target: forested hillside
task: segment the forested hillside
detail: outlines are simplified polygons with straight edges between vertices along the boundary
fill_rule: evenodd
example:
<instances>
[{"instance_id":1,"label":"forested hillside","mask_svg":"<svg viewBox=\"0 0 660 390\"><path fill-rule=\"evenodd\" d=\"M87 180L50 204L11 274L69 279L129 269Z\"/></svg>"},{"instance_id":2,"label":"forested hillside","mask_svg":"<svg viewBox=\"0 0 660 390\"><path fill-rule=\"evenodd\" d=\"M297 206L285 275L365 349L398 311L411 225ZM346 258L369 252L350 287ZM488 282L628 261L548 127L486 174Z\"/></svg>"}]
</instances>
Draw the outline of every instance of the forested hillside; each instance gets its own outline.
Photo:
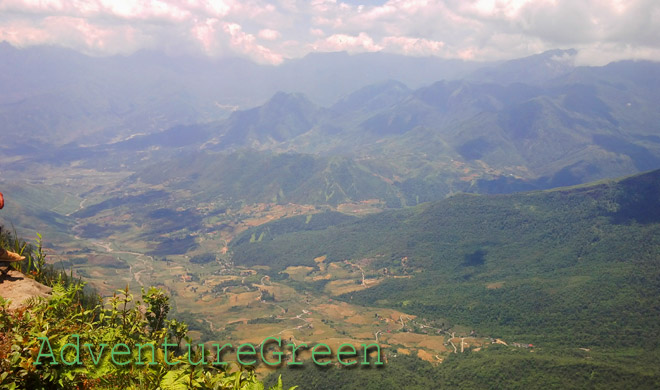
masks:
<instances>
[{"instance_id":1,"label":"forested hillside","mask_svg":"<svg viewBox=\"0 0 660 390\"><path fill-rule=\"evenodd\" d=\"M525 360L536 367L530 377L549 381L559 380L561 370L578 384L585 365L593 365L593 371L607 375L629 375L638 369L646 388L658 383L660 326L657 321L660 304L660 237L660 170L619 180L547 191L494 196L456 195L445 200L400 211L385 212L353 221L336 221L321 229L299 229L293 232L284 221L251 229L245 235L262 236L259 242L238 238L233 245L236 264L266 264L281 270L294 265L315 266L313 259L322 255L334 261L374 259L371 267L394 276L373 287L337 297L351 302L406 310L423 317L461 325L478 333L532 344L539 349L538 358L488 350L483 356L452 358L451 364L443 364L438 374L459 373L480 363L485 376L490 375L484 365L499 364L498 378L504 386L507 369Z\"/></svg>"}]
</instances>

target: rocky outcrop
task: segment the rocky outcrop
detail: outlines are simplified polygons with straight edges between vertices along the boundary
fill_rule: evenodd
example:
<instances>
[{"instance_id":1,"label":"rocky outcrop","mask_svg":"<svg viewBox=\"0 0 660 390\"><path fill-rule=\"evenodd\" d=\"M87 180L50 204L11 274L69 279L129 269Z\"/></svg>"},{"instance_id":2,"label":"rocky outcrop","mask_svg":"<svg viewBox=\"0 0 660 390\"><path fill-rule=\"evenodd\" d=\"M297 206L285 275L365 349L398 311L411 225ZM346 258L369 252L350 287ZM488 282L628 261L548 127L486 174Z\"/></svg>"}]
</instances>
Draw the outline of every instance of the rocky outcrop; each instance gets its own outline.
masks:
<instances>
[{"instance_id":1,"label":"rocky outcrop","mask_svg":"<svg viewBox=\"0 0 660 390\"><path fill-rule=\"evenodd\" d=\"M52 288L44 285L34 280L27 277L19 271L11 270L6 277L0 279L0 297L11 301L9 307L11 309L19 308L29 298L37 296L42 297L49 297L51 292Z\"/></svg>"}]
</instances>

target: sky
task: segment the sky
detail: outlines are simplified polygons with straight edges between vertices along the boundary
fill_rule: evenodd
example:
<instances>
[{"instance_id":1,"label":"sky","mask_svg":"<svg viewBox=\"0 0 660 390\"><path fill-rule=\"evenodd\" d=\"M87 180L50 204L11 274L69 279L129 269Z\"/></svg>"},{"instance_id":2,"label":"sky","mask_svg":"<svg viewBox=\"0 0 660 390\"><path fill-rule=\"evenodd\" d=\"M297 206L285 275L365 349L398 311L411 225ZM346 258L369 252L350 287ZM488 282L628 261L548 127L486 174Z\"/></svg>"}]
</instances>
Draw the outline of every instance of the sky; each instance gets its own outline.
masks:
<instances>
[{"instance_id":1,"label":"sky","mask_svg":"<svg viewBox=\"0 0 660 390\"><path fill-rule=\"evenodd\" d=\"M312 0L307 1L287 0L206 1L202 0L0 0L0 39L18 47L46 44L71 48L90 55L128 55L141 49L158 50L174 55L201 54L213 57L245 57L258 63L277 65L288 59L302 57L311 52L346 51L350 53L385 52L413 56L432 56L482 61L517 58L553 49L578 48L578 63L597 65L620 59L645 59L660 60L660 0Z\"/></svg>"}]
</instances>

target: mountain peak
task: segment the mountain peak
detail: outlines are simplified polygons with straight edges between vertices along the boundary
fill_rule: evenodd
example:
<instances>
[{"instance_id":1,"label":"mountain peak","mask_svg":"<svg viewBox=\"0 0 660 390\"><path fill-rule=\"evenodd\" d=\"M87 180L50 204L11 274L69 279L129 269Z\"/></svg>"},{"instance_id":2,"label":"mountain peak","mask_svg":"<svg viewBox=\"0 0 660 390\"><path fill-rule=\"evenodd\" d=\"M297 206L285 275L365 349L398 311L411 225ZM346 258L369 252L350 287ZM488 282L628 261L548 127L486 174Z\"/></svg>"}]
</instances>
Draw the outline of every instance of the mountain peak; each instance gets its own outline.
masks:
<instances>
[{"instance_id":1,"label":"mountain peak","mask_svg":"<svg viewBox=\"0 0 660 390\"><path fill-rule=\"evenodd\" d=\"M535 85L543 84L550 80L560 77L568 73L574 69L574 60L577 53L575 49L556 49L522 58L510 60L493 66L482 68L474 72L468 79L473 81L486 82L501 84L524 83Z\"/></svg>"},{"instance_id":2,"label":"mountain peak","mask_svg":"<svg viewBox=\"0 0 660 390\"><path fill-rule=\"evenodd\" d=\"M277 91L263 106L274 105L289 104L293 104L306 103L313 104L304 94L296 92L289 92Z\"/></svg>"},{"instance_id":3,"label":"mountain peak","mask_svg":"<svg viewBox=\"0 0 660 390\"><path fill-rule=\"evenodd\" d=\"M356 111L362 109L374 110L387 108L399 102L410 94L411 90L403 83L395 80L387 80L382 82L366 86L348 95L331 107L336 112Z\"/></svg>"},{"instance_id":4,"label":"mountain peak","mask_svg":"<svg viewBox=\"0 0 660 390\"><path fill-rule=\"evenodd\" d=\"M289 93L280 91L271 97L264 105L247 110L234 112L224 125L223 146L236 145L249 145L253 147L274 142L281 142L292 138L309 130L312 127L320 108L310 101L303 93Z\"/></svg>"}]
</instances>

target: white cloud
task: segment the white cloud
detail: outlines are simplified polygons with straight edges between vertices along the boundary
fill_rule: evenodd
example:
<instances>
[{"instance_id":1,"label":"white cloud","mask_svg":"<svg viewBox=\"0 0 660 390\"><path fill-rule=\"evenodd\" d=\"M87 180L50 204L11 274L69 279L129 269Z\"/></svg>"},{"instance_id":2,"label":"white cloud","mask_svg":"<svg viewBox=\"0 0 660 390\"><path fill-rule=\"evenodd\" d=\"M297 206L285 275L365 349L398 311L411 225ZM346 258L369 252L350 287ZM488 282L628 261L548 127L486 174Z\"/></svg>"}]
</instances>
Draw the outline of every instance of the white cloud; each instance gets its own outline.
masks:
<instances>
[{"instance_id":1,"label":"white cloud","mask_svg":"<svg viewBox=\"0 0 660 390\"><path fill-rule=\"evenodd\" d=\"M317 37L321 37L325 36L325 32L321 29L317 28L310 28L309 33L313 36Z\"/></svg>"},{"instance_id":2,"label":"white cloud","mask_svg":"<svg viewBox=\"0 0 660 390\"><path fill-rule=\"evenodd\" d=\"M383 50L382 46L376 44L370 36L363 32L356 36L344 34L335 34L318 41L313 44L315 51L327 51L331 52L336 51L346 51L350 53L363 52L373 52Z\"/></svg>"},{"instance_id":3,"label":"white cloud","mask_svg":"<svg viewBox=\"0 0 660 390\"><path fill-rule=\"evenodd\" d=\"M223 26L223 30L230 36L230 46L240 53L248 55L254 60L260 63L271 64L278 64L282 62L283 58L280 54L276 53L265 47L256 43L256 39L254 35L243 32L241 26L235 23L227 23Z\"/></svg>"},{"instance_id":4,"label":"white cloud","mask_svg":"<svg viewBox=\"0 0 660 390\"><path fill-rule=\"evenodd\" d=\"M212 55L216 54L219 49L216 41L217 27L220 21L214 18L210 18L203 21L198 22L191 28L191 32L193 35L199 42L205 53Z\"/></svg>"},{"instance_id":5,"label":"white cloud","mask_svg":"<svg viewBox=\"0 0 660 390\"><path fill-rule=\"evenodd\" d=\"M502 59L527 55L554 48L574 47L590 54L581 56L582 61L604 61L608 58L660 58L660 1L650 0L390 0L374 6L372 2L330 0L0 0L0 39L21 46L47 43L60 45L99 55L131 52L143 48L189 51L192 47L210 56L241 55L263 63L280 63L284 58L304 55L310 51L343 50L353 52L384 51L417 56L433 55L484 60Z\"/></svg>"},{"instance_id":6,"label":"white cloud","mask_svg":"<svg viewBox=\"0 0 660 390\"><path fill-rule=\"evenodd\" d=\"M444 42L424 39L422 38L400 37L385 37L382 42L383 47L393 52L406 55L419 56L438 56L442 54L442 50L444 46Z\"/></svg>"},{"instance_id":7,"label":"white cloud","mask_svg":"<svg viewBox=\"0 0 660 390\"><path fill-rule=\"evenodd\" d=\"M277 30L269 29L261 29L258 34L259 38L263 39L264 40L273 41L278 39L282 36L281 35Z\"/></svg>"}]
</instances>

